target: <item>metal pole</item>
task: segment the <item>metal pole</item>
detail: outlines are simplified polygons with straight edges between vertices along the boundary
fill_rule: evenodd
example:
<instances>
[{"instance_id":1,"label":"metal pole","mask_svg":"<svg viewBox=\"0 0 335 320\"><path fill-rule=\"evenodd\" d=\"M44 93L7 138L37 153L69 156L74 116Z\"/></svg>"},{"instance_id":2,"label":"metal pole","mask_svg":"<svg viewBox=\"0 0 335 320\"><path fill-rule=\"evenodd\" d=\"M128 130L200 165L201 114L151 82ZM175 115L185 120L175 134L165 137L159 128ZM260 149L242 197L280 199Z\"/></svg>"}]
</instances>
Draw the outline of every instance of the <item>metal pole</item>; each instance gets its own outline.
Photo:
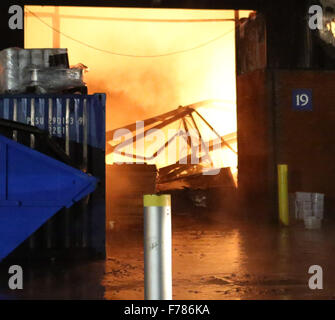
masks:
<instances>
[{"instance_id":1,"label":"metal pole","mask_svg":"<svg viewBox=\"0 0 335 320\"><path fill-rule=\"evenodd\" d=\"M287 177L288 167L286 164L278 164L278 193L279 215L279 220L282 225L287 226L289 225L289 215L288 194L288 181Z\"/></svg>"},{"instance_id":2,"label":"metal pole","mask_svg":"<svg viewBox=\"0 0 335 320\"><path fill-rule=\"evenodd\" d=\"M171 220L171 195L144 195L144 266L145 296L145 300L172 300L172 277Z\"/></svg>"}]
</instances>

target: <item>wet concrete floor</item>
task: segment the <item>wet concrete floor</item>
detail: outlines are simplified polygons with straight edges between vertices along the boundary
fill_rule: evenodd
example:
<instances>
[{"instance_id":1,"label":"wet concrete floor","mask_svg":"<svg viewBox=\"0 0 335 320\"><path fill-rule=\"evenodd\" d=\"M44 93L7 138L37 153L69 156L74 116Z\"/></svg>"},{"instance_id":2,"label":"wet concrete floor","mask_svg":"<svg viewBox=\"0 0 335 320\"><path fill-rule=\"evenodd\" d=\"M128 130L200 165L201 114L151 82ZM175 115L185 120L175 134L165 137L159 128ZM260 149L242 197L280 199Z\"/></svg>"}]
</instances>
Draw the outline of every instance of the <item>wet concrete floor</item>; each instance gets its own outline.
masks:
<instances>
[{"instance_id":1,"label":"wet concrete floor","mask_svg":"<svg viewBox=\"0 0 335 320\"><path fill-rule=\"evenodd\" d=\"M335 299L335 225L325 222L322 230L307 230L301 225L296 225L289 228L281 228L277 226L247 221L227 221L219 223L211 223L184 216L174 217L173 226L173 299ZM111 247L112 256L105 261L83 262L73 264L56 261L24 268L24 290L11 291L7 288L8 274L1 267L0 299L143 299L143 248L141 234L116 232ZM323 290L311 290L308 286L309 277L308 270L311 265L320 265L323 269Z\"/></svg>"}]
</instances>

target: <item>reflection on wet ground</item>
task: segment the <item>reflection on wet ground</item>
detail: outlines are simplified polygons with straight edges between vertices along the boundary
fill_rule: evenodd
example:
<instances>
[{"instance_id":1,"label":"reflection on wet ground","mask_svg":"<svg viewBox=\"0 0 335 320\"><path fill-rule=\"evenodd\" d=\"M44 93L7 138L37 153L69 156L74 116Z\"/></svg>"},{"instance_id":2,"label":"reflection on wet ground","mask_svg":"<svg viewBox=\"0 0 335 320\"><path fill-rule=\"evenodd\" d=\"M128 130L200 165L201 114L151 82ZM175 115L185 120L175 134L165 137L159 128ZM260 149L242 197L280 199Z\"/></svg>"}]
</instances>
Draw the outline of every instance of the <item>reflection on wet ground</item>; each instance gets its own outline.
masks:
<instances>
[{"instance_id":1,"label":"reflection on wet ground","mask_svg":"<svg viewBox=\"0 0 335 320\"><path fill-rule=\"evenodd\" d=\"M326 225L320 230L306 230L301 226L296 226L286 229L268 225L234 221L212 224L198 221L189 217L175 217L173 224L173 299L335 299L335 262L333 258L335 243L334 225ZM22 299L143 299L143 251L141 234L116 232L111 247L113 255L106 261L84 262L75 265L71 265L57 261L43 265L24 267L24 289L20 291L9 291L6 287L8 276L5 265L1 269L0 298ZM324 276L324 290L311 290L308 286L308 270L311 265L322 265Z\"/></svg>"},{"instance_id":2,"label":"reflection on wet ground","mask_svg":"<svg viewBox=\"0 0 335 320\"><path fill-rule=\"evenodd\" d=\"M173 299L330 299L335 298L335 271L332 275L335 263L332 258L335 246L334 227L325 227L321 230L306 230L301 226L294 226L290 230L268 225L244 223L233 221L220 224L199 223L189 218L179 218L174 222L173 241ZM103 283L106 288L105 299L143 299L143 252L140 239L128 239L129 243L133 242L131 247L118 246L116 241L113 247L115 256L106 263L106 273ZM311 290L308 286L309 275L308 270L310 266L315 264L323 267L324 275L324 290Z\"/></svg>"}]
</instances>

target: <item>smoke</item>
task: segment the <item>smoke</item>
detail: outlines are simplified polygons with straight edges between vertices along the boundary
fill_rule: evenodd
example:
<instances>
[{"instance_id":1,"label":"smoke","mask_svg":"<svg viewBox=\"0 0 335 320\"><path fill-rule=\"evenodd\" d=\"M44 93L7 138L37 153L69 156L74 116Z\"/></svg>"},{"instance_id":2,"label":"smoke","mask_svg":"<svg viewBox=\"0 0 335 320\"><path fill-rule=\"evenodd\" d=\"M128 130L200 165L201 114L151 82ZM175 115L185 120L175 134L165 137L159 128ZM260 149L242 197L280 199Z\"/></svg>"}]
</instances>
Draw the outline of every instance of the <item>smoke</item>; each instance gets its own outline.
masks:
<instances>
[{"instance_id":1,"label":"smoke","mask_svg":"<svg viewBox=\"0 0 335 320\"><path fill-rule=\"evenodd\" d=\"M155 116L178 107L209 99L222 99L231 101L222 115L215 109L199 110L221 135L236 131L235 74L234 21L214 21L217 19L233 19L234 11L214 10L191 10L116 8L60 7L56 15L54 7L29 6L29 10L35 12L38 16L27 16L25 20L25 46L32 48L49 47L58 36L61 47L68 48L70 65L82 63L88 66L90 71L84 75L90 94L98 92L107 94L106 117L106 131L112 130L149 117ZM59 19L60 34L53 30L49 19ZM208 19L213 21L186 23L175 22L187 19ZM178 54L160 56L165 54L178 53ZM204 136L209 137L209 133L203 133ZM140 17L143 21L137 21Z\"/></svg>"},{"instance_id":2,"label":"smoke","mask_svg":"<svg viewBox=\"0 0 335 320\"><path fill-rule=\"evenodd\" d=\"M109 65L99 67L100 70L88 75L86 80L90 93L99 92L103 92L107 94L106 131L113 129L159 114L178 106L178 91L175 84L176 73L173 61L167 63L163 60L150 64L149 62L133 63L125 63L109 69Z\"/></svg>"}]
</instances>

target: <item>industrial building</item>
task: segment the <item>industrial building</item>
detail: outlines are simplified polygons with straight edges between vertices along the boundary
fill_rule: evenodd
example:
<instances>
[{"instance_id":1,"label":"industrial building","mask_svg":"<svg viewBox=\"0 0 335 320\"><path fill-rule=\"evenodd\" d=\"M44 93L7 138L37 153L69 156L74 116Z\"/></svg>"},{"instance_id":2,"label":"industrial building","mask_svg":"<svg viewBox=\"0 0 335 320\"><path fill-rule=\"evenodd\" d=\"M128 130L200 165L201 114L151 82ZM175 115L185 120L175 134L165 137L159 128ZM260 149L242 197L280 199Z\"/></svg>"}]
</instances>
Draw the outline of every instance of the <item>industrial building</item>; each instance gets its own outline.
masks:
<instances>
[{"instance_id":1,"label":"industrial building","mask_svg":"<svg viewBox=\"0 0 335 320\"><path fill-rule=\"evenodd\" d=\"M329 0L305 1L226 0L222 1L191 0L105 1L30 1L8 2L8 10L1 10L0 89L0 276L0 299L97 299L120 300L147 298L144 279L150 272L146 263L147 208L146 195L169 196L172 216L171 275L173 299L217 300L236 299L335 299L335 278L333 274L335 187L332 179L335 172L333 138L335 51L335 2ZM12 290L8 286L8 270L11 265L21 265L24 276L23 289ZM312 283L311 277L319 272L324 276Z\"/></svg>"}]
</instances>

